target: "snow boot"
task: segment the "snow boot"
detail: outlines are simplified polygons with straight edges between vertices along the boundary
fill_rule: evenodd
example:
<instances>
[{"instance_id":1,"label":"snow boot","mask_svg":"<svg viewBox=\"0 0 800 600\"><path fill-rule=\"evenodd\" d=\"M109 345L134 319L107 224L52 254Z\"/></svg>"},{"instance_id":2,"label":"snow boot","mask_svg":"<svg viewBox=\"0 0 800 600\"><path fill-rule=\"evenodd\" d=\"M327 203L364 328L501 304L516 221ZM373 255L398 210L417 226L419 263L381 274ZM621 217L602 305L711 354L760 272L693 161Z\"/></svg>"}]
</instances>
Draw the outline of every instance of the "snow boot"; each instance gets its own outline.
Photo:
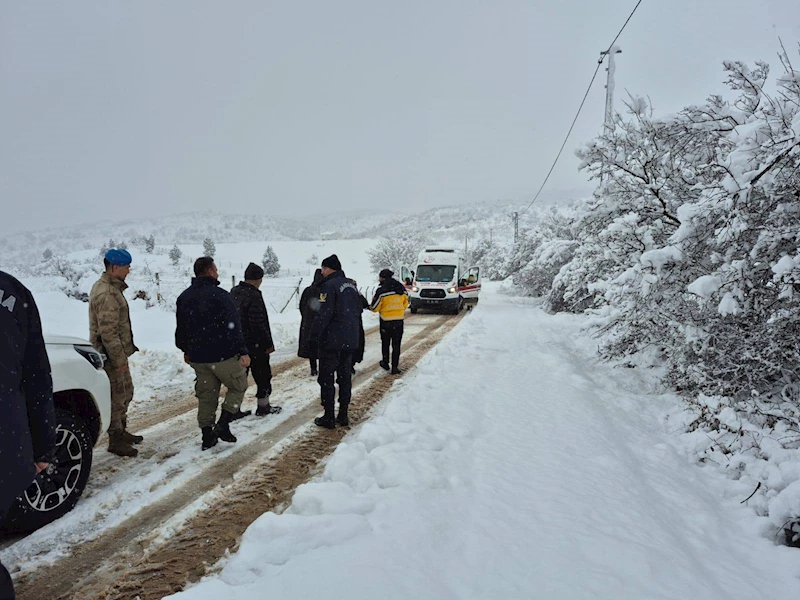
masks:
<instances>
[{"instance_id":1,"label":"snow boot","mask_svg":"<svg viewBox=\"0 0 800 600\"><path fill-rule=\"evenodd\" d=\"M320 417L315 418L314 422L317 426L322 427L329 429L335 429L335 424L334 409L332 405L330 406L326 406L324 411L324 415Z\"/></svg>"},{"instance_id":2,"label":"snow boot","mask_svg":"<svg viewBox=\"0 0 800 600\"><path fill-rule=\"evenodd\" d=\"M109 439L108 452L123 457L136 457L138 454L138 450L134 448L129 442L125 441L124 434L122 431L109 433Z\"/></svg>"},{"instance_id":3,"label":"snow boot","mask_svg":"<svg viewBox=\"0 0 800 600\"><path fill-rule=\"evenodd\" d=\"M232 415L231 421L235 421L251 415L252 411L248 410L242 412L240 408L237 412Z\"/></svg>"},{"instance_id":4,"label":"snow boot","mask_svg":"<svg viewBox=\"0 0 800 600\"><path fill-rule=\"evenodd\" d=\"M384 360L381 360L379 363L380 367L388 371L390 368L388 362Z\"/></svg>"},{"instance_id":5,"label":"snow boot","mask_svg":"<svg viewBox=\"0 0 800 600\"><path fill-rule=\"evenodd\" d=\"M201 448L203 452L204 451L216 445L218 441L217 435L216 435L212 426L208 426L201 429L202 435L202 444Z\"/></svg>"},{"instance_id":6,"label":"snow boot","mask_svg":"<svg viewBox=\"0 0 800 600\"><path fill-rule=\"evenodd\" d=\"M228 443L234 443L238 440L231 432L229 426L233 419L234 414L224 410L222 410L220 417L214 429L217 438Z\"/></svg>"},{"instance_id":7,"label":"snow boot","mask_svg":"<svg viewBox=\"0 0 800 600\"><path fill-rule=\"evenodd\" d=\"M319 370L312 368L310 372L310 375L313 376L318 376L318 371Z\"/></svg>"},{"instance_id":8,"label":"snow boot","mask_svg":"<svg viewBox=\"0 0 800 600\"><path fill-rule=\"evenodd\" d=\"M131 434L127 429L127 416L122 418L123 438L128 444L138 444L142 442L144 438L139 435Z\"/></svg>"},{"instance_id":9,"label":"snow boot","mask_svg":"<svg viewBox=\"0 0 800 600\"><path fill-rule=\"evenodd\" d=\"M403 372L397 367L393 367L391 371L391 374L396 375L400 374Z\"/></svg>"},{"instance_id":10,"label":"snow boot","mask_svg":"<svg viewBox=\"0 0 800 600\"><path fill-rule=\"evenodd\" d=\"M346 427L350 424L348 416L348 405L340 405L339 412L336 421L340 426Z\"/></svg>"},{"instance_id":11,"label":"snow boot","mask_svg":"<svg viewBox=\"0 0 800 600\"><path fill-rule=\"evenodd\" d=\"M144 440L143 436L132 434L126 430L123 433L123 440L127 443L133 445L139 444Z\"/></svg>"},{"instance_id":12,"label":"snow boot","mask_svg":"<svg viewBox=\"0 0 800 600\"><path fill-rule=\"evenodd\" d=\"M266 416L270 414L277 414L282 411L282 407L278 406L273 406L269 404L265 406L259 406L257 407L255 415L261 417Z\"/></svg>"}]
</instances>

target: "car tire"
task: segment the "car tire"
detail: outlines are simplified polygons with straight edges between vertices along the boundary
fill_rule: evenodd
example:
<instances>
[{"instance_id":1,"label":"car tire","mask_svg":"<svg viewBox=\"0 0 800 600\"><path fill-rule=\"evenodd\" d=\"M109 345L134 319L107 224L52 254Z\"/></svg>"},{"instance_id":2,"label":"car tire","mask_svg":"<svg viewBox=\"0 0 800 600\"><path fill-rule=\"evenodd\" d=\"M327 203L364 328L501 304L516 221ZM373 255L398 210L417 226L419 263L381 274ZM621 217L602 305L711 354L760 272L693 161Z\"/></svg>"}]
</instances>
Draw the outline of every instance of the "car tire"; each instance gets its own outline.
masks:
<instances>
[{"instance_id":1,"label":"car tire","mask_svg":"<svg viewBox=\"0 0 800 600\"><path fill-rule=\"evenodd\" d=\"M56 408L57 429L55 458L50 467L38 475L34 481L9 510L3 526L5 530L17 533L25 533L30 532L58 519L73 509L84 490L90 473L92 462L93 439L85 422L69 411Z\"/></svg>"}]
</instances>

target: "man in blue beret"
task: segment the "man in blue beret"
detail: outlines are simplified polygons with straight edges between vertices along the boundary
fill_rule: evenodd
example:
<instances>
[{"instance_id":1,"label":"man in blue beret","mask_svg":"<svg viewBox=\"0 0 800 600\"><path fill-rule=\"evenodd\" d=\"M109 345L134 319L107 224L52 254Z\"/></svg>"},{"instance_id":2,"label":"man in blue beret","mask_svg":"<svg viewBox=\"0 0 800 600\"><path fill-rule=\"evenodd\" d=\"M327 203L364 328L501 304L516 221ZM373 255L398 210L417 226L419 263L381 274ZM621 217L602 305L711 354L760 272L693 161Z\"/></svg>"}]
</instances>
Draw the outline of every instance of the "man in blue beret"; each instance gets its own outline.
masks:
<instances>
[{"instance_id":1,"label":"man in blue beret","mask_svg":"<svg viewBox=\"0 0 800 600\"><path fill-rule=\"evenodd\" d=\"M125 280L129 273L132 260L130 253L124 249L109 249L104 256L105 271L91 289L89 303L90 340L93 346L107 357L104 367L111 385L111 417L108 432L109 440L108 451L119 456L136 457L139 451L132 446L143 441L142 436L134 435L128 432L126 428L128 407L133 397L133 385L129 367L128 358L139 349L134 345L128 304L123 294L124 290L128 287Z\"/></svg>"}]
</instances>

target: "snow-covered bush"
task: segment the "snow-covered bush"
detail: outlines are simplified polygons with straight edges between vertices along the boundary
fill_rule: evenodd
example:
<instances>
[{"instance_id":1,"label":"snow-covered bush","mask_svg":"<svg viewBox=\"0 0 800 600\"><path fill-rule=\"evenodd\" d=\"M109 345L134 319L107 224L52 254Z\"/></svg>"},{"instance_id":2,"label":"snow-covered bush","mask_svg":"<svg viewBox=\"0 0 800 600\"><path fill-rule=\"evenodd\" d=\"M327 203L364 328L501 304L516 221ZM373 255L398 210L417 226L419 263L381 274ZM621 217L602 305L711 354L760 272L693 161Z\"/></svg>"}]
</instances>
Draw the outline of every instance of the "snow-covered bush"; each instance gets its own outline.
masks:
<instances>
[{"instance_id":1,"label":"snow-covered bush","mask_svg":"<svg viewBox=\"0 0 800 600\"><path fill-rule=\"evenodd\" d=\"M592 307L600 325L602 353L610 359L654 349L668 369L667 381L686 396L692 414L691 427L713 442L703 451L708 458L723 448L728 464L749 454L764 460L800 446L800 186L800 76L783 54L784 72L777 80L777 94L767 95L768 64L724 63L731 100L717 95L668 117L654 119L645 100L630 98L626 117L617 115L611 128L578 152L582 165L600 184L587 213L576 223L576 253L555 278L549 304L577 312ZM800 518L800 491L776 504L767 500L800 483L800 472L789 486L785 480L778 489L765 485L763 511L789 520Z\"/></svg>"}]
</instances>

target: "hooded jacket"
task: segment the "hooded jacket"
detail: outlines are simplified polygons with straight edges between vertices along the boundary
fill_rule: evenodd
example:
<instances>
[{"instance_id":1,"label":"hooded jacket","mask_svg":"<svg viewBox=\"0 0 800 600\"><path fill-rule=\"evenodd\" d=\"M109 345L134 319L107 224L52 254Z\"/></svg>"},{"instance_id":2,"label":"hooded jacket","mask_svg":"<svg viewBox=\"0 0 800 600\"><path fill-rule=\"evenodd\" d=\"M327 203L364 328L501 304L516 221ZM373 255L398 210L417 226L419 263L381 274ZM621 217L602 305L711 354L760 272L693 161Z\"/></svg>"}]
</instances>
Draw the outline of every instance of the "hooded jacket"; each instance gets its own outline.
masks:
<instances>
[{"instance_id":1,"label":"hooded jacket","mask_svg":"<svg viewBox=\"0 0 800 600\"><path fill-rule=\"evenodd\" d=\"M370 310L379 313L380 320L387 321L403 320L409 303L407 294L404 285L392 277L384 279L376 291L370 306Z\"/></svg>"}]
</instances>

